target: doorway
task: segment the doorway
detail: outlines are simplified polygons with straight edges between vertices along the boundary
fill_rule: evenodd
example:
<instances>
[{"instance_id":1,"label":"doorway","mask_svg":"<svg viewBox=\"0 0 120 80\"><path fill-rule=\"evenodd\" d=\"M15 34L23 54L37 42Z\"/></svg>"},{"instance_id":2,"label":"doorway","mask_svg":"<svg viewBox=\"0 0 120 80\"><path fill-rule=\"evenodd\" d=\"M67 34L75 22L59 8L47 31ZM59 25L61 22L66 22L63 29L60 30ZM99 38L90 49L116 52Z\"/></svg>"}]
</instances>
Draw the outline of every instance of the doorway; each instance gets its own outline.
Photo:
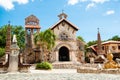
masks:
<instances>
[{"instance_id":1,"label":"doorway","mask_svg":"<svg viewBox=\"0 0 120 80\"><path fill-rule=\"evenodd\" d=\"M69 56L69 52L68 48L67 48L64 46L60 48L59 51L59 61L70 61Z\"/></svg>"}]
</instances>

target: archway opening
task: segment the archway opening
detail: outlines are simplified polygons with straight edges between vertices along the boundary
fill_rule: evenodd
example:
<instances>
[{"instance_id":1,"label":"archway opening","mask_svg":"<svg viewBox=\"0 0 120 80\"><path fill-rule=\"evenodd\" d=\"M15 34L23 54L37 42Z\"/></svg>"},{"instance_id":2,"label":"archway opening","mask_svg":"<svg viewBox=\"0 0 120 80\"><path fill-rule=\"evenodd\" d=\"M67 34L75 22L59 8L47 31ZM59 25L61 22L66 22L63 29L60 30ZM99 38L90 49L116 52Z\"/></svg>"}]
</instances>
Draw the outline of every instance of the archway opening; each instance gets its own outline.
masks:
<instances>
[{"instance_id":1,"label":"archway opening","mask_svg":"<svg viewBox=\"0 0 120 80\"><path fill-rule=\"evenodd\" d=\"M67 48L63 46L63 48L62 46L59 50L59 61L70 61L69 56L69 52L68 48Z\"/></svg>"}]
</instances>

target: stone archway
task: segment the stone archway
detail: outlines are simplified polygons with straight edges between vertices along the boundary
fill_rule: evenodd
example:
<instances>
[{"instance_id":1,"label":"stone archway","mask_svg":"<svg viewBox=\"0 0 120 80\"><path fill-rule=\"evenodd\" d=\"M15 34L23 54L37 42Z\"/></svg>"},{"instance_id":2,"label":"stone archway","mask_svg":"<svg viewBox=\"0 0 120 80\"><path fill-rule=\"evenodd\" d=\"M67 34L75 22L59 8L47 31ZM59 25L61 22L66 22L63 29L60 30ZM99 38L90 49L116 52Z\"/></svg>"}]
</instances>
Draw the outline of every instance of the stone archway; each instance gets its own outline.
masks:
<instances>
[{"instance_id":1,"label":"stone archway","mask_svg":"<svg viewBox=\"0 0 120 80\"><path fill-rule=\"evenodd\" d=\"M59 51L59 61L70 61L69 49L66 47L64 46L60 48Z\"/></svg>"}]
</instances>

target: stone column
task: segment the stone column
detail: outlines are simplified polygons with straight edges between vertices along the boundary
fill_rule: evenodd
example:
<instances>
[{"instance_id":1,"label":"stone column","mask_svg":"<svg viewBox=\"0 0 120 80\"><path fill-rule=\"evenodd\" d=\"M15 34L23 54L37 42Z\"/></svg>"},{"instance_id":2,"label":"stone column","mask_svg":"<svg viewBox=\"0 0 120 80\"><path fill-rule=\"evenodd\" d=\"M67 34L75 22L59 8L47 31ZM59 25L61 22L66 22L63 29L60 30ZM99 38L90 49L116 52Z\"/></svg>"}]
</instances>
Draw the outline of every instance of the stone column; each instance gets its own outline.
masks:
<instances>
[{"instance_id":1,"label":"stone column","mask_svg":"<svg viewBox=\"0 0 120 80\"><path fill-rule=\"evenodd\" d=\"M73 51L72 49L71 54L72 60L73 62L77 62L76 51Z\"/></svg>"},{"instance_id":2,"label":"stone column","mask_svg":"<svg viewBox=\"0 0 120 80\"><path fill-rule=\"evenodd\" d=\"M54 52L56 53L56 62L57 62L60 60L58 59L59 57L58 53L59 55L58 51Z\"/></svg>"},{"instance_id":3,"label":"stone column","mask_svg":"<svg viewBox=\"0 0 120 80\"><path fill-rule=\"evenodd\" d=\"M10 53L11 39L11 32L10 21L7 28L7 29L6 42L5 53L8 54Z\"/></svg>"},{"instance_id":4,"label":"stone column","mask_svg":"<svg viewBox=\"0 0 120 80\"><path fill-rule=\"evenodd\" d=\"M73 52L69 51L69 58L71 62L72 60L72 53Z\"/></svg>"},{"instance_id":5,"label":"stone column","mask_svg":"<svg viewBox=\"0 0 120 80\"><path fill-rule=\"evenodd\" d=\"M36 47L34 45L34 37L33 34L34 36L33 31L35 29L31 29L31 48L32 48Z\"/></svg>"},{"instance_id":6,"label":"stone column","mask_svg":"<svg viewBox=\"0 0 120 80\"><path fill-rule=\"evenodd\" d=\"M11 49L11 53L8 55L10 55L9 62L8 72L18 72L18 65L19 59L18 58L19 52L19 48L17 44L16 36L14 34L13 38L13 42L10 48Z\"/></svg>"}]
</instances>

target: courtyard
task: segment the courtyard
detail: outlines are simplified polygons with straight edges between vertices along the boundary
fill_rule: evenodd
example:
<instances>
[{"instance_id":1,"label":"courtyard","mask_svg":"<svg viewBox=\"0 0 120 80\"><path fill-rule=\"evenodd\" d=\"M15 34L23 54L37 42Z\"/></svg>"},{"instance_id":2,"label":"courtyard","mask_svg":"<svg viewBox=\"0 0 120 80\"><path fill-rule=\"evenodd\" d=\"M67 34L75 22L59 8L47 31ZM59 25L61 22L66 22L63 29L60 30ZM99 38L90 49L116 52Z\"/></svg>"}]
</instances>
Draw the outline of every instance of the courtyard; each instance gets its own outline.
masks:
<instances>
[{"instance_id":1,"label":"courtyard","mask_svg":"<svg viewBox=\"0 0 120 80\"><path fill-rule=\"evenodd\" d=\"M102 74L104 73L99 74L95 74L91 73L93 74L87 73L77 73L76 69L55 69L46 71L44 70L35 70L31 69L30 72L26 73L18 73L20 72L16 73L8 73L0 74L0 80L120 80L120 78L119 74Z\"/></svg>"},{"instance_id":2,"label":"courtyard","mask_svg":"<svg viewBox=\"0 0 120 80\"><path fill-rule=\"evenodd\" d=\"M119 19L120 13L120 0L0 0L0 20L1 18L0 27L0 80L120 80L120 17Z\"/></svg>"}]
</instances>

